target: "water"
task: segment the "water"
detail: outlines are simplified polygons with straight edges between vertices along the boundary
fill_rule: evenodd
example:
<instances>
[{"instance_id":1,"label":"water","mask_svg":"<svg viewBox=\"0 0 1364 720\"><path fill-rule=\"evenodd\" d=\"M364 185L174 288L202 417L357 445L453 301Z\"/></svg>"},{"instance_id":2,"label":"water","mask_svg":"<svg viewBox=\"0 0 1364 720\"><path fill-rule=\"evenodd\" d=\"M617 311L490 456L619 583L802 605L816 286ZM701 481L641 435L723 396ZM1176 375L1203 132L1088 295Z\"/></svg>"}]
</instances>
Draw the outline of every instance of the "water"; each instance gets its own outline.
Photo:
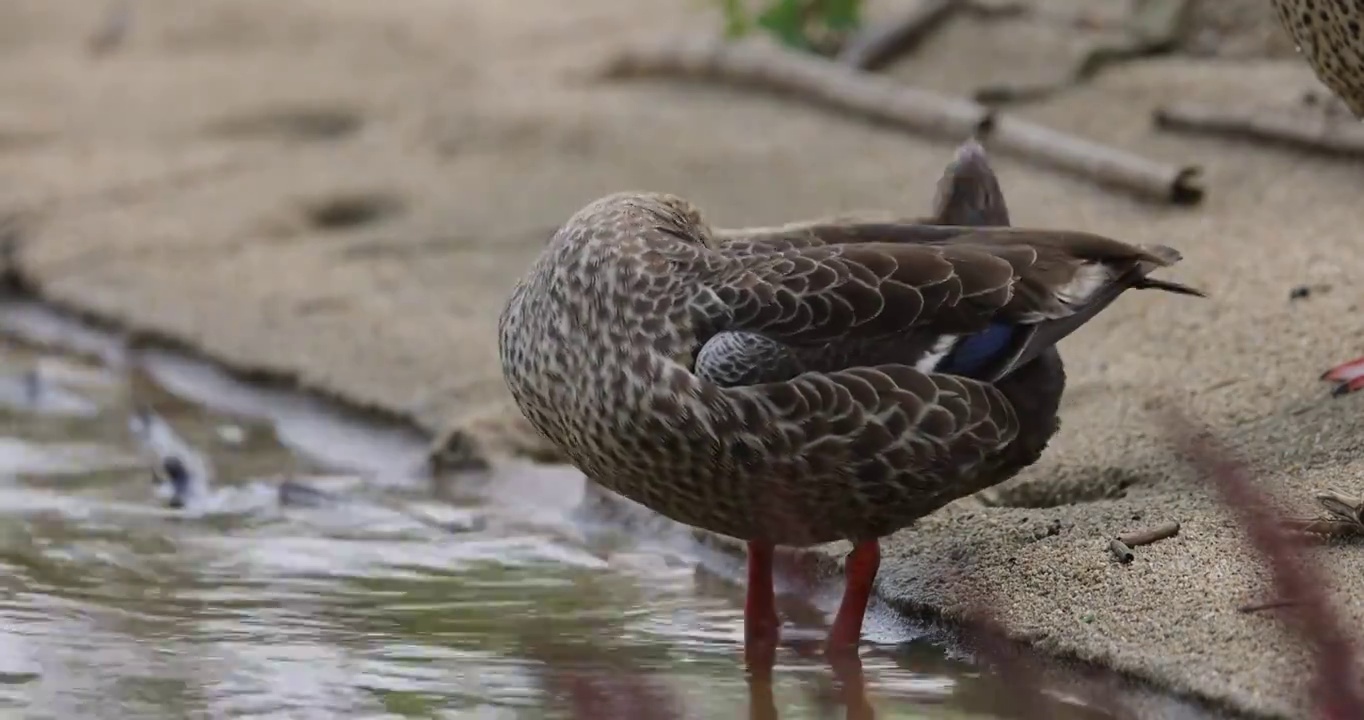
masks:
<instances>
[{"instance_id":1,"label":"water","mask_svg":"<svg viewBox=\"0 0 1364 720\"><path fill-rule=\"evenodd\" d=\"M0 306L0 330L104 359L99 363L4 339L0 346L0 717L55 718L572 718L565 698L598 699L589 716L606 718L869 717L839 704L857 693L815 655L782 649L772 688L751 689L740 664L742 561L698 543L689 532L632 508L601 502L580 504L587 492L575 471L511 464L492 473L435 483L421 468L425 441L406 432L359 422L318 401L241 385L208 367L165 352L124 352L114 339L65 322L32 304ZM997 678L956 657L938 634L911 626L876 605L867 619L867 635L879 644L862 652L867 696L879 718L998 718L1011 706ZM138 407L150 407L212 472L213 484L185 509L171 509L128 422ZM838 587L824 587L782 608L819 632L837 601ZM1048 690L1049 718L1105 718L1073 695ZM1161 717L1212 717L1158 697ZM1151 694L1116 686L1108 695L1150 700Z\"/></svg>"}]
</instances>

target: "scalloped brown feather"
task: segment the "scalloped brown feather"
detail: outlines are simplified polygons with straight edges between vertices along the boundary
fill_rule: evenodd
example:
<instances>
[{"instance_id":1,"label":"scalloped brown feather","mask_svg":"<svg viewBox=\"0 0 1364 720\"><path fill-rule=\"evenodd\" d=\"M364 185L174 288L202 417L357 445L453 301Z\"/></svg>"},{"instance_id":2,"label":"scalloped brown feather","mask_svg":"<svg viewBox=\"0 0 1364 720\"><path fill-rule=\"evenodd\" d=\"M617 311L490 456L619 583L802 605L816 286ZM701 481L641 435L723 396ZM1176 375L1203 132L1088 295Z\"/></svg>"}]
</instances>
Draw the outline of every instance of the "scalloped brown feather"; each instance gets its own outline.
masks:
<instances>
[{"instance_id":1,"label":"scalloped brown feather","mask_svg":"<svg viewBox=\"0 0 1364 720\"><path fill-rule=\"evenodd\" d=\"M680 522L734 537L793 545L884 536L955 499L1002 481L1036 459L1052 432L1063 374L1052 344L1040 345L1038 360L1016 362L1018 370L997 383L919 370L911 361L945 332L969 332L998 317L1033 321L1039 328L1093 314L1086 297L1136 286L1153 269L1173 261L1170 255L1083 233L934 226L906 223L817 223L751 232L714 232L686 200L663 194L621 193L592 202L563 226L514 292L499 322L499 349L510 392L528 419L594 481ZM746 330L793 346L852 349L852 354L810 355L827 366L755 385L721 386L694 373L696 353L711 337ZM1104 279L1084 297L1066 295L1066 287L1084 273ZM1051 420L1030 434L1020 434L1020 411ZM897 358L894 363L876 363L865 351L878 346ZM1035 398L1025 390L1033 384L1051 388Z\"/></svg>"},{"instance_id":2,"label":"scalloped brown feather","mask_svg":"<svg viewBox=\"0 0 1364 720\"><path fill-rule=\"evenodd\" d=\"M958 334L980 331L992 319L1059 318L1077 311L1058 290L1078 280L1082 271L1102 272L1131 286L1142 282L1148 272L1176 261L1179 254L1167 247L1142 248L1084 232L879 224L872 226L846 225L850 234L869 238L873 229L886 228L882 236L899 241L869 240L857 243L825 244L778 250L745 246L743 255L709 263L712 273L698 281L714 293L715 304L707 309L723 329L759 332L793 344L812 344L839 338L872 338L915 331Z\"/></svg>"}]
</instances>

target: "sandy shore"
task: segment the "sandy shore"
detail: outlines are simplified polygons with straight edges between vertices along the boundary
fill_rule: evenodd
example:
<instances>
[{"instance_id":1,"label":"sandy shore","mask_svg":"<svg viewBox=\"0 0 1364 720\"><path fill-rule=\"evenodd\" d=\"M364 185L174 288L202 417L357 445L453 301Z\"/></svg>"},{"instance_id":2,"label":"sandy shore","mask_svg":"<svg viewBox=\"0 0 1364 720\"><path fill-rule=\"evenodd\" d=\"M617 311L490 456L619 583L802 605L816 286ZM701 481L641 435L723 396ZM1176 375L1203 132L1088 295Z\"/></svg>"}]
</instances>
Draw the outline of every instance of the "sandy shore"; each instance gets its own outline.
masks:
<instances>
[{"instance_id":1,"label":"sandy shore","mask_svg":"<svg viewBox=\"0 0 1364 720\"><path fill-rule=\"evenodd\" d=\"M691 197L720 225L767 224L857 209L922 213L951 147L762 96L666 83L592 84L581 73L621 41L712 30L714 17L689 2L475 2L325 0L137 1L127 42L113 53L92 59L84 43L101 22L102 6L68 0L18 0L0 8L0 206L27 213L17 268L48 300L153 337L186 344L236 369L280 378L401 418L453 441L446 459L458 463L542 450L510 411L495 361L493 324L507 290L556 224L600 194L627 188L668 190ZM1269 614L1240 614L1235 607L1264 598L1264 571L1241 547L1241 534L1187 470L1170 459L1149 405L1177 400L1248 452L1283 501L1312 516L1312 491L1330 486L1359 489L1361 398L1329 400L1319 372L1364 351L1354 289L1364 274L1358 239L1364 166L1239 143L1157 134L1149 113L1161 101L1289 103L1316 82L1297 59L1198 60L1182 56L1115 68L1090 84L1018 112L1039 122L1156 158L1201 163L1211 192L1200 208L1160 208L1003 158L995 160L1017 225L1075 228L1178 247L1186 258L1169 276L1207 289L1208 301L1134 292L1062 345L1070 376L1061 432L1040 464L997 493L998 507L965 501L888 540L879 592L891 604L954 611L961 588L942 580L947 566L965 559L1004 602L1003 620L1036 644L1255 713L1302 718L1304 661ZM1073 52L1073 32L1045 25L962 19L890 72L923 86L952 91L1039 74L1056 53ZM1330 572L1334 597L1354 624L1364 621L1364 550L1338 543L1315 551ZM1109 536L1167 520L1183 524L1179 537L1141 549L1132 564L1117 565L1106 551ZM1291 289L1317 287L1310 297L1290 303Z\"/></svg>"}]
</instances>

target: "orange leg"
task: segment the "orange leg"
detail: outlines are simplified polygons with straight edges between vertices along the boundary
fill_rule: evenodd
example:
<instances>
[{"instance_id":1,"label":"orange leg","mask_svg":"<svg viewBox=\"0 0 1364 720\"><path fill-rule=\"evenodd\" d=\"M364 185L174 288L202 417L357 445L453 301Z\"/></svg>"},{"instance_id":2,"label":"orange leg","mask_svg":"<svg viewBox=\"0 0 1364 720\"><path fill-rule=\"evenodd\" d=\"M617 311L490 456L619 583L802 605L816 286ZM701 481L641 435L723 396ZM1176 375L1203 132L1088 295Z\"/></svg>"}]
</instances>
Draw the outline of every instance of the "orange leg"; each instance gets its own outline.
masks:
<instances>
[{"instance_id":1,"label":"orange leg","mask_svg":"<svg viewBox=\"0 0 1364 720\"><path fill-rule=\"evenodd\" d=\"M862 624L880 562L879 544L877 540L857 542L845 562L846 585L842 600L827 639L826 652L830 654L855 654L861 637Z\"/></svg>"},{"instance_id":2,"label":"orange leg","mask_svg":"<svg viewBox=\"0 0 1364 720\"><path fill-rule=\"evenodd\" d=\"M773 569L774 547L771 543L752 541L748 543L748 583L745 607L745 658L751 672L769 674L775 661L775 651L779 638L780 622L776 613L773 582Z\"/></svg>"},{"instance_id":3,"label":"orange leg","mask_svg":"<svg viewBox=\"0 0 1364 720\"><path fill-rule=\"evenodd\" d=\"M1364 356L1332 368L1322 375L1322 379L1338 383L1332 392L1332 396L1340 396L1364 388Z\"/></svg>"}]
</instances>

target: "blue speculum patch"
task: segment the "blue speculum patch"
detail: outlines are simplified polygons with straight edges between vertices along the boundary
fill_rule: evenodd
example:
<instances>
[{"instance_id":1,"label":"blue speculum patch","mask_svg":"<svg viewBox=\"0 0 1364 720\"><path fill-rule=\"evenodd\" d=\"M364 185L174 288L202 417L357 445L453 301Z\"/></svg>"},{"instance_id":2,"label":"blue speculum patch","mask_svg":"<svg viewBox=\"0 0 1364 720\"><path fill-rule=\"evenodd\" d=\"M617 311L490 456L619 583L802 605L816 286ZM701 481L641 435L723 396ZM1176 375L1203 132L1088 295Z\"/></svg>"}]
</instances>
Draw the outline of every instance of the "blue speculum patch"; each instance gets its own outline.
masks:
<instances>
[{"instance_id":1,"label":"blue speculum patch","mask_svg":"<svg viewBox=\"0 0 1364 720\"><path fill-rule=\"evenodd\" d=\"M993 322L983 331L966 337L959 341L947 358L941 363L937 370L941 372L960 375L971 375L1009 351L1019 326L1015 324L1000 322Z\"/></svg>"}]
</instances>

